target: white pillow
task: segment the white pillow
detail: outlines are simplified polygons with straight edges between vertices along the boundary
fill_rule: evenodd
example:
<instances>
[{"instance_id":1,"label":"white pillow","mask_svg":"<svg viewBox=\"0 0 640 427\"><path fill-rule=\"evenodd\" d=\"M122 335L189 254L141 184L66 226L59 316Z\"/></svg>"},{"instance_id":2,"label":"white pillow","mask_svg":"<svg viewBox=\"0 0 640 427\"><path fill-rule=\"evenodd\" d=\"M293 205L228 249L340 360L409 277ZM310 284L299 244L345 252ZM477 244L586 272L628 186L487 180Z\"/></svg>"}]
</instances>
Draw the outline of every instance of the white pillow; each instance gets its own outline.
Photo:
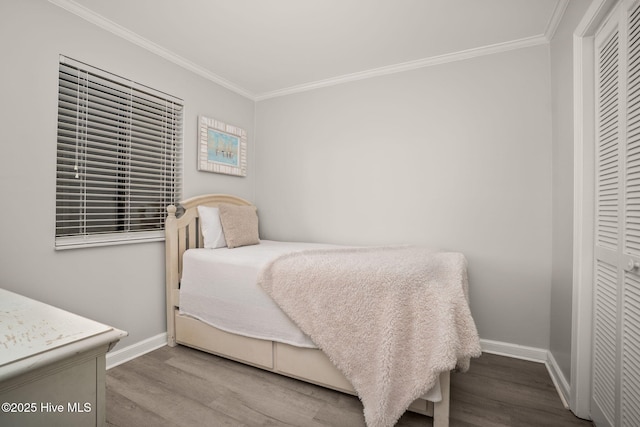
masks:
<instances>
[{"instance_id":1,"label":"white pillow","mask_svg":"<svg viewBox=\"0 0 640 427\"><path fill-rule=\"evenodd\" d=\"M197 208L200 220L200 224L204 240L204 248L211 249L226 247L226 242L222 227L218 207L198 206Z\"/></svg>"}]
</instances>

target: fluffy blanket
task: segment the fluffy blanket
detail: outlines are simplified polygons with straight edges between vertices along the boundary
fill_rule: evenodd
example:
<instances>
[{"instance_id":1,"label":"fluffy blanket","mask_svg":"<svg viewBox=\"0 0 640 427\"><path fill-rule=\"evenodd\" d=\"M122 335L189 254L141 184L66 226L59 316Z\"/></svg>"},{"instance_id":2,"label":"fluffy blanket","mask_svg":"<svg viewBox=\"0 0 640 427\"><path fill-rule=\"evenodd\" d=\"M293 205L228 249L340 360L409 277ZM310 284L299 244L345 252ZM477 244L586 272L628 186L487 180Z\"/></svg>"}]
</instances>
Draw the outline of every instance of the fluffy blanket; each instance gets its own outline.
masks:
<instances>
[{"instance_id":1,"label":"fluffy blanket","mask_svg":"<svg viewBox=\"0 0 640 427\"><path fill-rule=\"evenodd\" d=\"M366 423L370 427L393 426L413 401L433 388L441 372L457 368L463 371L468 370L470 358L479 356L481 352L477 331L468 306L466 259L461 253L439 253L416 247L346 248L309 250L282 255L269 263L260 271L259 284L330 359L352 384L363 404Z\"/></svg>"}]
</instances>

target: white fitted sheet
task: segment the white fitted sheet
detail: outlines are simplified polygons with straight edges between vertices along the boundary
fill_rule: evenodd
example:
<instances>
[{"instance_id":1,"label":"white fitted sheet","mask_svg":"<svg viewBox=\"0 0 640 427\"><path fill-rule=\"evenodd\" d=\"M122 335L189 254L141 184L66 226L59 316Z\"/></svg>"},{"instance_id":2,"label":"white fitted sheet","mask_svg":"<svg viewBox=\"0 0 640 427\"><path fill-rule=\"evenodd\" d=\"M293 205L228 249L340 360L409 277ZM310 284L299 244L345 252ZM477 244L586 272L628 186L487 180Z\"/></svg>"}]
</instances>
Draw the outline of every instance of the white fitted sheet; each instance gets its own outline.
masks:
<instances>
[{"instance_id":1,"label":"white fitted sheet","mask_svg":"<svg viewBox=\"0 0 640 427\"><path fill-rule=\"evenodd\" d=\"M185 252L183 258L183 273L180 290L180 314L186 314L225 331L250 337L271 340L302 347L316 348L314 344L257 284L258 273L265 264L279 255L295 251L332 246L330 245L261 240L260 244L235 248L201 249L190 249Z\"/></svg>"},{"instance_id":2,"label":"white fitted sheet","mask_svg":"<svg viewBox=\"0 0 640 427\"><path fill-rule=\"evenodd\" d=\"M265 264L276 257L286 253L309 249L335 247L335 245L261 240L260 244L235 248L201 249L188 249L183 256L183 271L180 289L180 314L190 316L224 331L249 337L280 342L300 347L317 348L313 341L299 329L279 307L257 284L258 273ZM422 398L436 403L442 399L439 383Z\"/></svg>"}]
</instances>

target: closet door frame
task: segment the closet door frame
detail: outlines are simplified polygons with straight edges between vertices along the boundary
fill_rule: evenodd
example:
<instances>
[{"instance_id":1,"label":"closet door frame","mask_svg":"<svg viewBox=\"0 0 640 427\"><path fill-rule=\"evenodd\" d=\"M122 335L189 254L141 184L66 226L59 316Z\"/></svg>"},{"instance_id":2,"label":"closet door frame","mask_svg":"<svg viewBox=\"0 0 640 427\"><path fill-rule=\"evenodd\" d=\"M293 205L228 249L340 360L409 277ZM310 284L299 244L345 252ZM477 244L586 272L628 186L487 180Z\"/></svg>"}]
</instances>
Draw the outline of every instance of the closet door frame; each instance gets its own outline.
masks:
<instances>
[{"instance_id":1,"label":"closet door frame","mask_svg":"<svg viewBox=\"0 0 640 427\"><path fill-rule=\"evenodd\" d=\"M595 115L595 34L619 0L593 0L589 8L574 33L573 53L574 95L574 205L573 280L572 317L572 345L569 407L579 418L591 418L590 404L592 385L592 337L595 224L594 212L595 198Z\"/></svg>"}]
</instances>

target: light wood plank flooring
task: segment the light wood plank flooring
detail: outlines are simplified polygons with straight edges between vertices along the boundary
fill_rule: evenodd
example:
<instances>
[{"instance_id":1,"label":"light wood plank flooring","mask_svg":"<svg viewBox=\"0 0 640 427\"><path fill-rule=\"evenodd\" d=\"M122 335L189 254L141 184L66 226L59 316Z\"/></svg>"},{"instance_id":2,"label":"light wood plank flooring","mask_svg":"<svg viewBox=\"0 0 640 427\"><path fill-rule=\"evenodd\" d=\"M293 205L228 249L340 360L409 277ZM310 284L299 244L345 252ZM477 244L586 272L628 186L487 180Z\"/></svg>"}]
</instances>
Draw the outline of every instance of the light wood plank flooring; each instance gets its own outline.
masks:
<instances>
[{"instance_id":1,"label":"light wood plank flooring","mask_svg":"<svg viewBox=\"0 0 640 427\"><path fill-rule=\"evenodd\" d=\"M107 371L107 390L106 411L107 425L120 427L135 426L331 426L348 427L365 425L360 401L355 397L274 374L181 346L173 348L164 347ZM474 360L468 373L452 373L451 427L488 426L546 427L559 426L592 426L591 422L579 419L563 407L544 365L490 354L485 354ZM405 413L396 426L432 426L432 419L415 413Z\"/></svg>"}]
</instances>

